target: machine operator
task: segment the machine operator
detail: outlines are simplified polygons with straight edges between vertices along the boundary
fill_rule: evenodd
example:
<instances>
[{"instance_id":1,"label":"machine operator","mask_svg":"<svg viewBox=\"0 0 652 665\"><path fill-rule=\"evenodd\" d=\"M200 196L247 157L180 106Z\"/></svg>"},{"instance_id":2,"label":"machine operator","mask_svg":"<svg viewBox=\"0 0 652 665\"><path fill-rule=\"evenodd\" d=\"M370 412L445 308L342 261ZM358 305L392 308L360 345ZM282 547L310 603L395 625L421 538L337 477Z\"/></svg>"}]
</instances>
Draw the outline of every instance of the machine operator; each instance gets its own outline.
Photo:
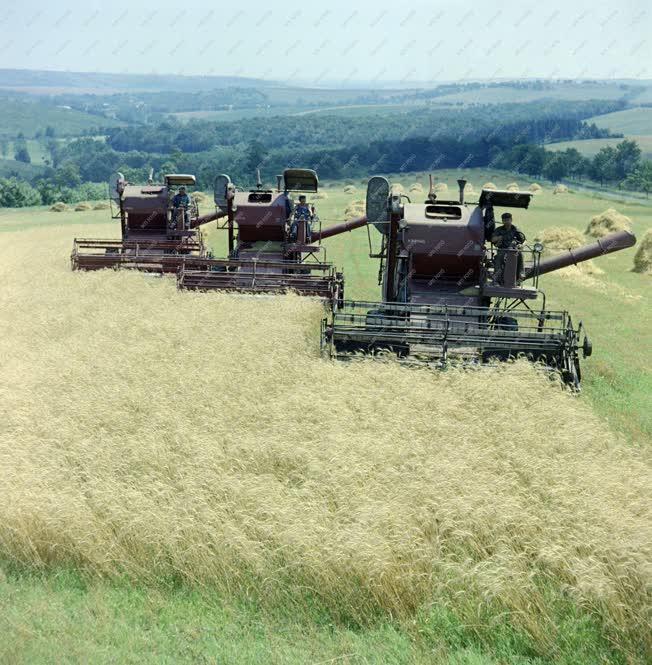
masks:
<instances>
[{"instance_id":1,"label":"machine operator","mask_svg":"<svg viewBox=\"0 0 652 665\"><path fill-rule=\"evenodd\" d=\"M298 203L294 210L293 220L290 227L290 241L295 242L298 235L298 225L301 221L306 223L306 241L310 244L311 232L311 222L314 211L307 203L306 196L304 195L300 195Z\"/></svg>"},{"instance_id":2,"label":"machine operator","mask_svg":"<svg viewBox=\"0 0 652 665\"><path fill-rule=\"evenodd\" d=\"M496 246L498 250L495 259L494 267L495 269L495 280L501 284L503 280L503 268L506 254L506 250L517 248L525 242L526 237L513 223L512 213L506 212L501 215L502 225L494 230L491 239L491 243ZM518 281L523 281L523 259L521 251L518 251L517 270L517 277Z\"/></svg>"},{"instance_id":3,"label":"machine operator","mask_svg":"<svg viewBox=\"0 0 652 665\"><path fill-rule=\"evenodd\" d=\"M180 186L177 194L173 197L172 204L173 208L172 219L172 224L173 228L176 227L178 215L181 208L183 209L184 219L184 229L189 229L189 218L190 198L186 192L185 186Z\"/></svg>"}]
</instances>

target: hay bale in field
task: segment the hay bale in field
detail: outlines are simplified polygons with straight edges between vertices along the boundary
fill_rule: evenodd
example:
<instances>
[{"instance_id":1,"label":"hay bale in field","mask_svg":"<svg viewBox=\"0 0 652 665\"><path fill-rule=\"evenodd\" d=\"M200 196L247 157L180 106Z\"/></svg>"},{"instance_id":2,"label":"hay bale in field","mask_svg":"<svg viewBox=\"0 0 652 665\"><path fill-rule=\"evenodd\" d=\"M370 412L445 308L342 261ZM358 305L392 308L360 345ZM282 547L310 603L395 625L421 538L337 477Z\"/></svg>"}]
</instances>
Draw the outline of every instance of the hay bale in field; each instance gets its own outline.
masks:
<instances>
[{"instance_id":1,"label":"hay bale in field","mask_svg":"<svg viewBox=\"0 0 652 665\"><path fill-rule=\"evenodd\" d=\"M84 202L80 202L75 206L74 210L77 211L87 211L92 209L92 206L88 203Z\"/></svg>"},{"instance_id":2,"label":"hay bale in field","mask_svg":"<svg viewBox=\"0 0 652 665\"><path fill-rule=\"evenodd\" d=\"M195 191L190 194L191 198L197 202L198 203L204 202L208 198L206 194L200 191Z\"/></svg>"},{"instance_id":3,"label":"hay bale in field","mask_svg":"<svg viewBox=\"0 0 652 665\"><path fill-rule=\"evenodd\" d=\"M486 190L495 190L497 189L496 185L492 182L486 182L483 186L482 188Z\"/></svg>"},{"instance_id":4,"label":"hay bale in field","mask_svg":"<svg viewBox=\"0 0 652 665\"><path fill-rule=\"evenodd\" d=\"M543 230L536 235L535 239L543 244L545 250L552 250L575 249L580 247L585 244L585 240L581 232L573 228L567 227L550 227Z\"/></svg>"},{"instance_id":5,"label":"hay bale in field","mask_svg":"<svg viewBox=\"0 0 652 665\"><path fill-rule=\"evenodd\" d=\"M344 215L346 221L364 216L365 212L365 204L363 200L354 200L346 207Z\"/></svg>"},{"instance_id":6,"label":"hay bale in field","mask_svg":"<svg viewBox=\"0 0 652 665\"><path fill-rule=\"evenodd\" d=\"M413 192L422 193L423 191L423 187L420 183L416 182L412 184L411 184L409 188L409 192Z\"/></svg>"},{"instance_id":7,"label":"hay bale in field","mask_svg":"<svg viewBox=\"0 0 652 665\"><path fill-rule=\"evenodd\" d=\"M105 202L98 202L93 205L93 210L102 210L109 209L109 204Z\"/></svg>"},{"instance_id":8,"label":"hay bale in field","mask_svg":"<svg viewBox=\"0 0 652 665\"><path fill-rule=\"evenodd\" d=\"M314 194L313 194L311 198L315 200L325 199L329 198L327 193L322 191L323 192L318 192Z\"/></svg>"},{"instance_id":9,"label":"hay bale in field","mask_svg":"<svg viewBox=\"0 0 652 665\"><path fill-rule=\"evenodd\" d=\"M434 191L437 192L447 192L448 190L448 185L445 183L441 182L434 184Z\"/></svg>"},{"instance_id":10,"label":"hay bale in field","mask_svg":"<svg viewBox=\"0 0 652 665\"><path fill-rule=\"evenodd\" d=\"M596 238L600 238L617 231L631 231L631 221L627 216L623 215L613 208L609 208L600 214L593 217L589 223L585 233Z\"/></svg>"},{"instance_id":11,"label":"hay bale in field","mask_svg":"<svg viewBox=\"0 0 652 665\"><path fill-rule=\"evenodd\" d=\"M345 221L348 221L362 217L365 215L365 210L357 208L347 208L344 215Z\"/></svg>"},{"instance_id":12,"label":"hay bale in field","mask_svg":"<svg viewBox=\"0 0 652 665\"><path fill-rule=\"evenodd\" d=\"M354 185L346 185L343 190L346 194L354 193L358 190L357 189Z\"/></svg>"},{"instance_id":13,"label":"hay bale in field","mask_svg":"<svg viewBox=\"0 0 652 665\"><path fill-rule=\"evenodd\" d=\"M514 182L510 182L512 183L507 184L506 189L509 191L519 191L519 187L518 183Z\"/></svg>"},{"instance_id":14,"label":"hay bale in field","mask_svg":"<svg viewBox=\"0 0 652 665\"><path fill-rule=\"evenodd\" d=\"M553 194L564 194L569 192L568 187L562 184L559 184L555 186L553 190Z\"/></svg>"},{"instance_id":15,"label":"hay bale in field","mask_svg":"<svg viewBox=\"0 0 652 665\"><path fill-rule=\"evenodd\" d=\"M402 184L400 183L392 183L391 186L391 190L396 194L400 194L404 193L404 188Z\"/></svg>"},{"instance_id":16,"label":"hay bale in field","mask_svg":"<svg viewBox=\"0 0 652 665\"><path fill-rule=\"evenodd\" d=\"M642 238L639 243L634 259L634 266L633 271L639 273L652 275L652 229L649 229Z\"/></svg>"},{"instance_id":17,"label":"hay bale in field","mask_svg":"<svg viewBox=\"0 0 652 665\"><path fill-rule=\"evenodd\" d=\"M540 185L536 183L532 183L528 188L530 192L536 195L537 194L542 193L543 189Z\"/></svg>"},{"instance_id":18,"label":"hay bale in field","mask_svg":"<svg viewBox=\"0 0 652 665\"><path fill-rule=\"evenodd\" d=\"M55 202L49 209L50 211L55 212L61 212L65 211L69 209L67 204L62 202Z\"/></svg>"}]
</instances>

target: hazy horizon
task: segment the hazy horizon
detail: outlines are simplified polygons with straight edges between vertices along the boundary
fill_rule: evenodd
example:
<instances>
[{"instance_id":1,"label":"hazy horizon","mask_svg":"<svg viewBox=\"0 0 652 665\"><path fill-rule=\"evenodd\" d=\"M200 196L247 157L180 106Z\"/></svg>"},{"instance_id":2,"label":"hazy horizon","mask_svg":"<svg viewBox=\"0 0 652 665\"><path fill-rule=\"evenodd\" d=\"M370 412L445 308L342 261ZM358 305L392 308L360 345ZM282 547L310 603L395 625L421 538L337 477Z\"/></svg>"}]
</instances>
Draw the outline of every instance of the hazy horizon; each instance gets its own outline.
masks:
<instances>
[{"instance_id":1,"label":"hazy horizon","mask_svg":"<svg viewBox=\"0 0 652 665\"><path fill-rule=\"evenodd\" d=\"M258 0L233 10L201 0L192 9L165 0L149 11L120 1L113 5L73 0L51 6L39 1L28 0L20 6L8 7L1 20L8 36L2 48L3 68L79 72L177 75L234 76L317 86L404 85L458 81L514 79L652 79L652 21L645 0L631 0L616 8L612 3L578 2L571 5L554 0L542 6L510 0L495 8L475 1L459 7L449 2L413 2L402 12L386 1L353 5L336 0L326 9L294 3L276 9Z\"/></svg>"}]
</instances>

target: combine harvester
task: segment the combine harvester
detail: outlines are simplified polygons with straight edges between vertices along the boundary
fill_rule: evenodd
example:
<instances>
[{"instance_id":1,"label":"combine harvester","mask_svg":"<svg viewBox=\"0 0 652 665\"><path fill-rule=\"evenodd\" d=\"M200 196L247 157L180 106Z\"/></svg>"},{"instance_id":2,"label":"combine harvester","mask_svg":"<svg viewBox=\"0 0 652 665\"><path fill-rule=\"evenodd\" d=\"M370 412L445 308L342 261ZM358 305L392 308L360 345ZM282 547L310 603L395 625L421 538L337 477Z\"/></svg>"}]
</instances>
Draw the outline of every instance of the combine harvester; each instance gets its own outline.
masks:
<instances>
[{"instance_id":1,"label":"combine harvester","mask_svg":"<svg viewBox=\"0 0 652 665\"><path fill-rule=\"evenodd\" d=\"M390 351L406 362L424 363L440 367L452 362L479 364L495 359L503 360L523 356L559 371L565 383L578 390L580 385L579 349L585 357L591 355L592 347L580 324L575 326L568 312L546 310L544 293L538 289L538 276L634 245L636 238L628 232L613 233L590 245L541 260L542 245L524 246L523 253L530 258L524 265L525 286L518 279L519 248L513 247L502 252L499 267L493 250L486 246L493 229L494 206L527 209L532 196L530 192L482 190L478 203L469 205L464 200L465 180L459 180L459 200L438 200L432 188L425 203L413 203L404 195L392 193L389 183L384 177L372 177L368 184L366 198L366 218L381 234L381 250L369 256L380 259L379 283L382 287L382 302L345 301L335 304L332 311L322 323L322 350L333 358L345 358Z\"/></svg>"},{"instance_id":2,"label":"combine harvester","mask_svg":"<svg viewBox=\"0 0 652 665\"><path fill-rule=\"evenodd\" d=\"M217 228L228 231L228 256L220 259L187 256L182 262L178 275L178 285L181 289L237 291L255 293L277 293L291 290L300 294L320 297L330 302L343 303L344 277L327 261L321 239L367 224L364 218L338 225L322 231L313 206L309 206L309 215L298 215L291 193L317 193L318 179L315 171L307 169L286 169L283 174L278 176L276 189L263 189L259 174L257 189L239 192L227 174L216 177L214 191L214 200L220 215L226 217L226 222Z\"/></svg>"},{"instance_id":3,"label":"combine harvester","mask_svg":"<svg viewBox=\"0 0 652 665\"><path fill-rule=\"evenodd\" d=\"M174 187L194 186L196 181L194 175L178 174L165 175L161 184L134 185L127 182L121 173L116 173L110 180L110 196L112 219L120 219L121 239L75 239L71 256L72 270L97 270L107 268L127 268L159 273L177 273L185 256L204 257L206 252L202 242L199 227L226 215L220 211L199 217L197 204L191 198L190 206L173 207Z\"/></svg>"}]
</instances>

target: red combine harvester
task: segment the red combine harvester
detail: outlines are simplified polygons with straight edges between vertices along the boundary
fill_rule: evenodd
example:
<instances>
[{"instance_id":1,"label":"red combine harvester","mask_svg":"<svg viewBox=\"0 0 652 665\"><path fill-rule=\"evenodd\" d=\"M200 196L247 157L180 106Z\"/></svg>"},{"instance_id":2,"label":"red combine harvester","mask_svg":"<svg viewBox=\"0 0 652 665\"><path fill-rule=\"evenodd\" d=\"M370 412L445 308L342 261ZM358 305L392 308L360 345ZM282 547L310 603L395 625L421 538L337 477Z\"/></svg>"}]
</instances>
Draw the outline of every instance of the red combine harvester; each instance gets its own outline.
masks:
<instances>
[{"instance_id":1,"label":"red combine harvester","mask_svg":"<svg viewBox=\"0 0 652 665\"><path fill-rule=\"evenodd\" d=\"M413 204L406 195L392 194L388 181L382 177L372 177L368 184L366 199L367 220L381 233L381 249L370 256L380 259L379 283L382 287L382 302L345 301L337 304L322 324L322 347L331 357L350 358L362 353L392 352L407 361L443 366L451 361L478 364L497 358L502 360L523 356L559 371L564 381L577 390L580 385L579 349L587 357L593 348L580 323L576 328L568 312L546 310L545 294L537 288L540 275L634 245L636 238L628 232L614 233L590 245L541 260L542 245L507 248L496 254L486 245L493 231L494 207L528 209L532 193L483 189L476 205L464 202L465 180L459 180L459 200L438 200L431 186L427 201ZM525 259L523 281L518 276L519 255Z\"/></svg>"},{"instance_id":2,"label":"red combine harvester","mask_svg":"<svg viewBox=\"0 0 652 665\"><path fill-rule=\"evenodd\" d=\"M343 278L326 259L321 239L351 229L351 223L341 225L322 231L313 205L295 205L291 193L308 194L318 192L318 179L315 171L307 169L286 169L283 174L278 176L276 189L263 189L259 174L257 189L239 192L227 174L215 178L214 198L219 214L227 219L217 228L226 230L228 235L228 257L221 259L187 256L183 261L178 274L178 286L183 289L236 291L258 293L293 291L338 302L343 300Z\"/></svg>"},{"instance_id":3,"label":"red combine harvester","mask_svg":"<svg viewBox=\"0 0 652 665\"><path fill-rule=\"evenodd\" d=\"M199 217L197 203L190 198L188 204L174 206L174 188L195 186L195 176L183 174L164 175L164 182L160 184L134 185L127 182L122 174L118 173L110 181L112 218L121 220L121 239L75 239L71 258L72 270L96 270L106 268L127 268L160 273L176 273L187 256L203 257L205 253L198 227L222 216L220 211Z\"/></svg>"}]
</instances>

